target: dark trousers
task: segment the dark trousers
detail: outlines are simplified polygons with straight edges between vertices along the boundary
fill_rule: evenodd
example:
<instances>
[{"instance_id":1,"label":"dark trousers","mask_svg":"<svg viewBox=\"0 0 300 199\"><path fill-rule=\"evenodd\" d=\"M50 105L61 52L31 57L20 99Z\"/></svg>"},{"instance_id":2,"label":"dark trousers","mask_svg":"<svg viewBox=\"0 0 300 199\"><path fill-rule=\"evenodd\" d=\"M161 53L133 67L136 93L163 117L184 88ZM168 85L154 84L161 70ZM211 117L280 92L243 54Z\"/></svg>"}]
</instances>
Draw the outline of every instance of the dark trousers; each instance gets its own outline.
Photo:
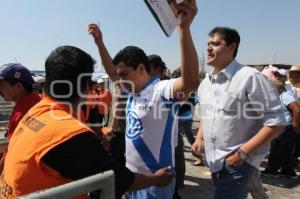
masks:
<instances>
[{"instance_id":1,"label":"dark trousers","mask_svg":"<svg viewBox=\"0 0 300 199\"><path fill-rule=\"evenodd\" d=\"M295 150L293 154L293 157L296 159L298 159L300 155L300 134L298 133L296 133L295 138Z\"/></svg>"},{"instance_id":2,"label":"dark trousers","mask_svg":"<svg viewBox=\"0 0 300 199\"><path fill-rule=\"evenodd\" d=\"M212 174L212 179L214 183L215 187L214 195L214 199L245 199L247 196L249 189L249 183L255 181L252 179L258 179L259 174L257 169L245 162L240 166L237 167L224 164L224 166L219 172L213 173ZM258 198L264 198L264 194L260 194Z\"/></svg>"},{"instance_id":3,"label":"dark trousers","mask_svg":"<svg viewBox=\"0 0 300 199\"><path fill-rule=\"evenodd\" d=\"M176 182L175 188L175 192L173 196L173 199L179 199L180 197L177 192L180 187L183 187L184 183L184 178L186 170L185 162L184 149L183 151L184 146L182 134L179 131L178 133L178 144L176 148L175 146L175 170L176 174L175 178Z\"/></svg>"},{"instance_id":4,"label":"dark trousers","mask_svg":"<svg viewBox=\"0 0 300 199\"><path fill-rule=\"evenodd\" d=\"M181 133L178 133L178 144L176 148L175 149L175 162L176 180L176 187L182 187L184 183L184 178L186 170L185 163L184 151L183 149L184 145L182 135Z\"/></svg>"},{"instance_id":5,"label":"dark trousers","mask_svg":"<svg viewBox=\"0 0 300 199\"><path fill-rule=\"evenodd\" d=\"M293 153L295 146L294 144L295 140L295 136L296 134L291 125L290 125L285 128L284 132L274 139L271 145L270 152L268 159L268 165L266 169L270 172L277 172L281 167L281 172L287 173L292 172L294 171L293 162Z\"/></svg>"},{"instance_id":6,"label":"dark trousers","mask_svg":"<svg viewBox=\"0 0 300 199\"><path fill-rule=\"evenodd\" d=\"M194 134L192 128L193 121L192 118L187 118L189 119L180 119L179 122L179 132L182 132L186 137L190 145L194 145L193 144L195 141Z\"/></svg>"},{"instance_id":7,"label":"dark trousers","mask_svg":"<svg viewBox=\"0 0 300 199\"><path fill-rule=\"evenodd\" d=\"M125 133L123 132L114 132L114 137L111 138L110 143L110 151L112 155L121 165L125 166L126 161L125 154Z\"/></svg>"}]
</instances>

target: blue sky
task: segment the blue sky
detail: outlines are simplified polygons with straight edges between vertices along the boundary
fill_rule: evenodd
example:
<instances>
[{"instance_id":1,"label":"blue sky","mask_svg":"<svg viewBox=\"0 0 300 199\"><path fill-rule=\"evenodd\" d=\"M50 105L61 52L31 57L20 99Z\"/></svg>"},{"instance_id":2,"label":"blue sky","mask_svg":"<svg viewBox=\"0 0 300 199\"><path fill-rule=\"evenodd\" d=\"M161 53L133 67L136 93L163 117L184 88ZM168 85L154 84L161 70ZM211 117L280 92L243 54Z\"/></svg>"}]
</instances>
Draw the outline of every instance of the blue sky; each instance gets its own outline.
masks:
<instances>
[{"instance_id":1,"label":"blue sky","mask_svg":"<svg viewBox=\"0 0 300 199\"><path fill-rule=\"evenodd\" d=\"M179 47L177 30L169 39L165 36L145 5L143 0L0 0L0 22L1 26L0 41L0 64L17 61L32 69L38 69L43 70L45 59L55 47L62 45L71 45L76 46L88 52L100 63L99 56L93 41L87 32L87 25L92 22L100 22L107 48L113 57L121 48L130 45L135 45L144 49L147 54L159 54L165 61L168 67L172 70L179 66ZM206 56L207 33L215 26L229 26L237 29L241 37L241 43L237 58L241 63L252 64L273 63L300 64L300 31L299 12L300 0L197 0L198 8L198 13L191 28L194 40L199 57Z\"/></svg>"}]
</instances>

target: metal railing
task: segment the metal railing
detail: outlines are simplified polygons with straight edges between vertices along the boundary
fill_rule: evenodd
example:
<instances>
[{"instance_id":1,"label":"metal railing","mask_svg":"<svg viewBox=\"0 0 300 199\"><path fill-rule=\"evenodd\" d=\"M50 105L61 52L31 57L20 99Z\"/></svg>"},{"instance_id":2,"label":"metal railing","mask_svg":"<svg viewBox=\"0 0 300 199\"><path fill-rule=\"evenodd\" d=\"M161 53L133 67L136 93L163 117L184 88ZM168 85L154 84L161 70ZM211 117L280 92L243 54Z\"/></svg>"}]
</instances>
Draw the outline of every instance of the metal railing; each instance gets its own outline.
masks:
<instances>
[{"instance_id":1,"label":"metal railing","mask_svg":"<svg viewBox=\"0 0 300 199\"><path fill-rule=\"evenodd\" d=\"M101 199L115 199L115 185L114 172L111 170L105 172L101 173L88 177L72 182L66 184L51 188L39 191L26 195L15 198L18 199L67 199L71 198L92 192L96 190L101 190Z\"/></svg>"}]
</instances>

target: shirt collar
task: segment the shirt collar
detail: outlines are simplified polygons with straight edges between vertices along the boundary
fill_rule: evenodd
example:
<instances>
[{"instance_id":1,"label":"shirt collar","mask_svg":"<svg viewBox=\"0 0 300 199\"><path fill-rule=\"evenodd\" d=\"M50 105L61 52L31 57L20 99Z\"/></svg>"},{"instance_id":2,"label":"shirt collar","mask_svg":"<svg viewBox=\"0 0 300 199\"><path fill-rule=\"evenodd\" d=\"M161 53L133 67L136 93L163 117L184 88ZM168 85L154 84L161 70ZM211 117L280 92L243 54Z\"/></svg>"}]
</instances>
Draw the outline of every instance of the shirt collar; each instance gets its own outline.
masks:
<instances>
[{"instance_id":1,"label":"shirt collar","mask_svg":"<svg viewBox=\"0 0 300 199\"><path fill-rule=\"evenodd\" d=\"M140 94L146 90L148 89L146 88L150 87L148 86L154 83L155 82L161 81L159 80L161 79L157 76L153 76L143 87L139 92L139 94Z\"/></svg>"},{"instance_id":2,"label":"shirt collar","mask_svg":"<svg viewBox=\"0 0 300 199\"><path fill-rule=\"evenodd\" d=\"M232 80L231 79L234 74L236 70L236 66L238 65L237 61L234 59L233 61L222 70L218 73L217 74L213 74L211 71L209 76L211 80L212 79L216 79L218 75L223 74L228 80Z\"/></svg>"}]
</instances>

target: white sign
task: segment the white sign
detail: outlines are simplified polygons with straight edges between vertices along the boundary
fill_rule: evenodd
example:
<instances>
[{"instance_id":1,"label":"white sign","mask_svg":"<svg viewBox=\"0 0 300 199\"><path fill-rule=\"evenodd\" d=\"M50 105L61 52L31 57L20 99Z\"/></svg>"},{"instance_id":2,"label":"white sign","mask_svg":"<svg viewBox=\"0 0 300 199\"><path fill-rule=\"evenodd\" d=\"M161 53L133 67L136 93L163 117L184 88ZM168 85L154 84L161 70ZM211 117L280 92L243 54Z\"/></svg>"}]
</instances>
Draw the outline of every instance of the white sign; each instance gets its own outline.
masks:
<instances>
[{"instance_id":1,"label":"white sign","mask_svg":"<svg viewBox=\"0 0 300 199\"><path fill-rule=\"evenodd\" d=\"M149 9L156 20L159 24L164 33L169 37L174 31L178 22L180 15L177 14L175 10L174 4L177 4L183 1L181 0L144 0Z\"/></svg>"}]
</instances>

